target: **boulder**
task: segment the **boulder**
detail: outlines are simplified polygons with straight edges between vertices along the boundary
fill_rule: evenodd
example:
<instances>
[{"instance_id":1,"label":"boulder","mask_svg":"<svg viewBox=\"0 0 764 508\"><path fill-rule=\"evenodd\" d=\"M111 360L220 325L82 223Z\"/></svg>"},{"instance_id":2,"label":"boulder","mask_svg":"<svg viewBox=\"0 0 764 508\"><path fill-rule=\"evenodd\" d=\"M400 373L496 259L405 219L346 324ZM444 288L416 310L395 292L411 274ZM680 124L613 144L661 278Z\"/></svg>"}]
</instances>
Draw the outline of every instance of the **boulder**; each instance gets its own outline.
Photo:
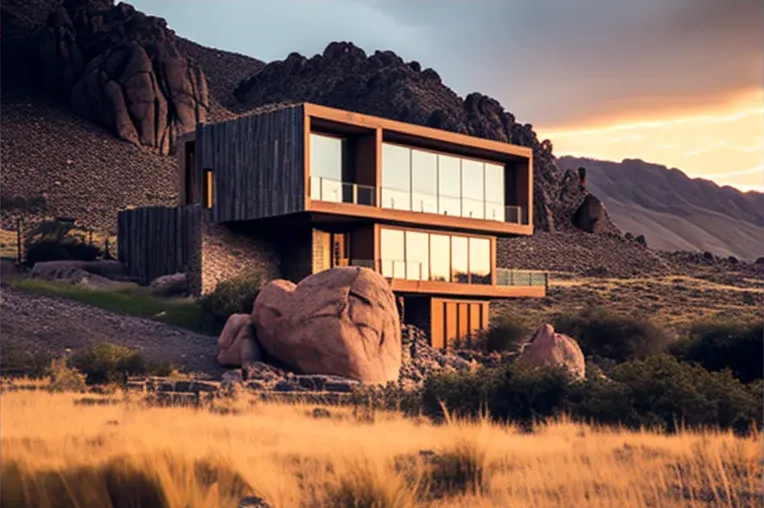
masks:
<instances>
[{"instance_id":1,"label":"boulder","mask_svg":"<svg viewBox=\"0 0 764 508\"><path fill-rule=\"evenodd\" d=\"M228 319L218 339L217 346L217 361L220 366L229 366L244 367L262 359L262 351L258 345L252 324L250 315L246 314L233 314Z\"/></svg>"},{"instance_id":2,"label":"boulder","mask_svg":"<svg viewBox=\"0 0 764 508\"><path fill-rule=\"evenodd\" d=\"M519 362L535 367L554 366L565 366L572 377L580 380L585 378L585 358L579 346L575 340L563 334L556 333L551 325L546 324L538 330L524 347L518 358Z\"/></svg>"},{"instance_id":3,"label":"boulder","mask_svg":"<svg viewBox=\"0 0 764 508\"><path fill-rule=\"evenodd\" d=\"M339 376L367 383L383 383L397 380L401 366L401 328L394 295L386 279L373 270L360 267L338 267L309 276L296 285L286 280L276 280L263 287L255 300L253 315L259 343L268 355L301 374L322 374Z\"/></svg>"},{"instance_id":4,"label":"boulder","mask_svg":"<svg viewBox=\"0 0 764 508\"><path fill-rule=\"evenodd\" d=\"M588 194L574 214L572 218L573 225L579 229L591 233L599 233L604 231L608 227L606 214L604 205L595 195Z\"/></svg>"},{"instance_id":5,"label":"boulder","mask_svg":"<svg viewBox=\"0 0 764 508\"><path fill-rule=\"evenodd\" d=\"M150 290L153 295L163 297L179 296L188 294L188 281L185 273L177 273L175 274L161 276L153 280L150 284Z\"/></svg>"},{"instance_id":6,"label":"boulder","mask_svg":"<svg viewBox=\"0 0 764 508\"><path fill-rule=\"evenodd\" d=\"M123 273L120 264L112 262L98 261L89 262L72 260L73 261L61 261L37 262L30 273L30 277L42 280L63 282L75 285L79 285L94 289L121 289L138 287L136 283L120 280Z\"/></svg>"},{"instance_id":7,"label":"boulder","mask_svg":"<svg viewBox=\"0 0 764 508\"><path fill-rule=\"evenodd\" d=\"M52 12L40 34L39 53L45 84L50 93L67 99L75 113L110 128L121 138L134 144L152 147L165 154L171 153L172 145L181 134L194 129L197 122L204 123L209 106L208 86L202 68L178 51L174 34L163 19L143 14L128 4L97 0L70 0Z\"/></svg>"}]
</instances>

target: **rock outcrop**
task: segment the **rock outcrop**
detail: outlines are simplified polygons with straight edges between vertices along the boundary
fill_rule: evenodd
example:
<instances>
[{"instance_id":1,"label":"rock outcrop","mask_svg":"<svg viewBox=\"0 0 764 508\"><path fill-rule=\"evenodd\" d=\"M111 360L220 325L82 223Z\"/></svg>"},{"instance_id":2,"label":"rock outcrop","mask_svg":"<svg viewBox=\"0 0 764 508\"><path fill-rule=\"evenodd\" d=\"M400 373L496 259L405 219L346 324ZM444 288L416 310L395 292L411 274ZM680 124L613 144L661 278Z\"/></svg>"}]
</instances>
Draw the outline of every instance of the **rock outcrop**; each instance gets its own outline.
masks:
<instances>
[{"instance_id":1,"label":"rock outcrop","mask_svg":"<svg viewBox=\"0 0 764 508\"><path fill-rule=\"evenodd\" d=\"M263 287L255 301L253 315L258 341L269 358L274 358L289 368L301 374L321 374L341 376L367 383L383 383L397 380L401 366L401 328L394 297L389 285L381 275L369 269L356 267L343 267L330 269L307 277L297 285L285 280L274 281Z\"/></svg>"},{"instance_id":2,"label":"rock outcrop","mask_svg":"<svg viewBox=\"0 0 764 508\"><path fill-rule=\"evenodd\" d=\"M534 367L557 366L565 366L572 378L581 380L585 378L585 358L580 348L574 339L562 334L556 333L551 325L546 324L534 333L529 343L525 345L517 360L522 363Z\"/></svg>"},{"instance_id":3,"label":"rock outcrop","mask_svg":"<svg viewBox=\"0 0 764 508\"><path fill-rule=\"evenodd\" d=\"M113 0L68 0L51 13L39 39L39 51L45 86L51 94L65 98L76 113L111 129L121 138L137 145L152 147L167 155L179 135L195 128L196 123L205 121L209 105L206 77L201 67L179 52L175 44L175 36L167 27L163 19L145 15L124 2L114 7Z\"/></svg>"},{"instance_id":4,"label":"rock outcrop","mask_svg":"<svg viewBox=\"0 0 764 508\"><path fill-rule=\"evenodd\" d=\"M478 93L473 93L462 99L442 82L437 72L429 68L423 70L418 62L406 62L391 51L378 51L369 56L361 49L348 42L332 42L322 53L309 59L294 52L284 60L271 63L239 85L233 94L240 102L237 110L244 111L271 103L306 101L465 134L532 147L534 158L534 224L539 230L551 230L557 225L568 228L569 220L561 221L557 217L570 216L583 198L583 193L576 182L571 182L564 203L557 200L564 180L556 165L551 140L539 140L531 124L521 124L494 99Z\"/></svg>"},{"instance_id":5,"label":"rock outcrop","mask_svg":"<svg viewBox=\"0 0 764 508\"><path fill-rule=\"evenodd\" d=\"M217 361L220 366L245 367L263 359L262 351L257 342L250 316L249 314L233 314L228 319L218 339L217 346Z\"/></svg>"},{"instance_id":6,"label":"rock outcrop","mask_svg":"<svg viewBox=\"0 0 764 508\"><path fill-rule=\"evenodd\" d=\"M604 204L594 195L588 194L573 215L572 222L575 227L589 233L599 233L607 231L608 226L608 222Z\"/></svg>"}]
</instances>

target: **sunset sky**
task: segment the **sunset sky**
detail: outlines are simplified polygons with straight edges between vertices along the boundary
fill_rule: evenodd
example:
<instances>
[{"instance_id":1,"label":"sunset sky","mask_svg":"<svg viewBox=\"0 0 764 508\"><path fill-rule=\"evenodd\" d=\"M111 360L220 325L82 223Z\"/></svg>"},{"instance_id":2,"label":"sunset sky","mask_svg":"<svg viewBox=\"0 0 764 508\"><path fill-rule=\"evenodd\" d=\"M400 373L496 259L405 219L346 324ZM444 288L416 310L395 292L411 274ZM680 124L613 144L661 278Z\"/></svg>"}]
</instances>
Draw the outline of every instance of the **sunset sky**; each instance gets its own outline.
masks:
<instances>
[{"instance_id":1,"label":"sunset sky","mask_svg":"<svg viewBox=\"0 0 764 508\"><path fill-rule=\"evenodd\" d=\"M541 137L552 139L556 156L567 154L612 160L637 158L681 169L691 176L711 179L720 184L764 191L764 4L759 0L547 0L543 2L509 0L178 0L129 0L136 8L164 18L178 34L205 45L246 54L265 61L283 59L293 50L312 57L334 40L350 40L370 53L377 49L391 49L407 60L415 60L438 71L445 83L462 96L476 90L496 98L521 122L532 124Z\"/></svg>"}]
</instances>

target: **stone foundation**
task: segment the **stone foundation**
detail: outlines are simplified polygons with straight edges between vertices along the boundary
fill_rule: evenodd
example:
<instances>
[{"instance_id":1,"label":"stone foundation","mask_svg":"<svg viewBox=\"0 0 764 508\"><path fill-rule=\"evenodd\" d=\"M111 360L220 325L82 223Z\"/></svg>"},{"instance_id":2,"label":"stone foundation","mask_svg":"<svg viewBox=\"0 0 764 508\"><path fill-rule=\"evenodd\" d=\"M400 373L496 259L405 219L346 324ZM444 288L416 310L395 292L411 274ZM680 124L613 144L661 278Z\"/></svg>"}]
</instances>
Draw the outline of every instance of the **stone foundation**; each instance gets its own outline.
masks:
<instances>
[{"instance_id":1,"label":"stone foundation","mask_svg":"<svg viewBox=\"0 0 764 508\"><path fill-rule=\"evenodd\" d=\"M205 222L201 226L201 249L200 262L201 282L200 286L201 294L206 294L214 290L218 283L225 280L255 273L260 275L262 284L282 277L281 268L281 257L277 244L272 240L264 236L254 234L241 227L231 227L224 225Z\"/></svg>"}]
</instances>

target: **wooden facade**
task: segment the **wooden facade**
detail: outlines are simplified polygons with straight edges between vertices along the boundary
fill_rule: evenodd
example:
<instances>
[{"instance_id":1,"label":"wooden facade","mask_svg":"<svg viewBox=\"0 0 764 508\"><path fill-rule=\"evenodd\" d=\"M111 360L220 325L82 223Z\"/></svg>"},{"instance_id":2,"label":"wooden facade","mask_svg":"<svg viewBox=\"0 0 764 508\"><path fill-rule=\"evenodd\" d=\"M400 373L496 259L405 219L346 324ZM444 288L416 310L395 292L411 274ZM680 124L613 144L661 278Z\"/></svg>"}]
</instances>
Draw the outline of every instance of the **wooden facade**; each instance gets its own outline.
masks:
<instances>
[{"instance_id":1,"label":"wooden facade","mask_svg":"<svg viewBox=\"0 0 764 508\"><path fill-rule=\"evenodd\" d=\"M197 180L202 179L206 171L211 171L212 185L212 217L215 222L245 221L278 216L305 211L306 182L304 176L305 131L303 106L298 105L220 123L199 125L196 131L196 166L193 170Z\"/></svg>"},{"instance_id":2,"label":"wooden facade","mask_svg":"<svg viewBox=\"0 0 764 508\"><path fill-rule=\"evenodd\" d=\"M129 275L136 278L143 284L147 284L156 277L189 271L201 247L201 233L202 209L198 206L181 206L179 207L145 207L121 211L118 215L118 254L120 262L127 267Z\"/></svg>"}]
</instances>

